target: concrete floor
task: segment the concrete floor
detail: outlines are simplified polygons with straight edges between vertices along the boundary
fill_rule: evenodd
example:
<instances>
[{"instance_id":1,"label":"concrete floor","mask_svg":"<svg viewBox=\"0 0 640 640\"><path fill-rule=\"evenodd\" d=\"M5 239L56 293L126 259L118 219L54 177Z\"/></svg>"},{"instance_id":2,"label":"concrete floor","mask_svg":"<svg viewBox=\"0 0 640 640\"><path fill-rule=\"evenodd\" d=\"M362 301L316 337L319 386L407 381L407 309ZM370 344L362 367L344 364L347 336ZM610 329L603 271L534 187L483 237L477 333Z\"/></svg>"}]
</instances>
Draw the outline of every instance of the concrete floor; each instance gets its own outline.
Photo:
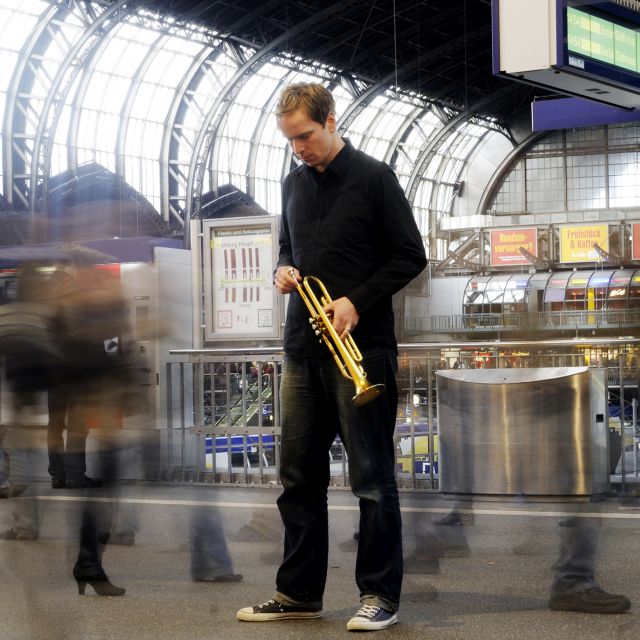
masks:
<instances>
[{"instance_id":1,"label":"concrete floor","mask_svg":"<svg viewBox=\"0 0 640 640\"><path fill-rule=\"evenodd\" d=\"M79 597L71 572L77 550L77 515L84 496L75 491L53 491L43 482L30 487L31 497L0 501L0 523L3 529L11 525L11 510L35 499L41 510L40 540L27 542L0 541L0 640L172 640L208 638L231 640L250 637L254 640L321 639L347 636L345 622L359 606L354 579L355 544L352 537L357 521L357 503L348 490L330 491L331 552L323 618L304 622L239 623L234 617L238 608L264 601L272 595L280 548L279 520L275 506L278 488L215 487L132 483L121 488L118 512L121 523L138 527L134 546L107 545L102 564L113 582L128 589L123 598ZM624 639L640 638L640 585L637 557L640 546L640 505L610 501L601 505L603 532L597 575L606 590L628 595L633 602L630 613L610 616L552 612L546 607L552 566L558 551L558 524L565 512L580 508L572 504L475 503L474 523L459 527L434 526L431 519L449 511L451 503L434 494L402 493L407 562L399 624L379 633L388 638L462 640ZM189 523L194 510L204 503L220 515L235 571L245 576L241 583L197 583L190 581ZM109 497L97 491L94 495L107 510L112 504Z\"/></svg>"}]
</instances>

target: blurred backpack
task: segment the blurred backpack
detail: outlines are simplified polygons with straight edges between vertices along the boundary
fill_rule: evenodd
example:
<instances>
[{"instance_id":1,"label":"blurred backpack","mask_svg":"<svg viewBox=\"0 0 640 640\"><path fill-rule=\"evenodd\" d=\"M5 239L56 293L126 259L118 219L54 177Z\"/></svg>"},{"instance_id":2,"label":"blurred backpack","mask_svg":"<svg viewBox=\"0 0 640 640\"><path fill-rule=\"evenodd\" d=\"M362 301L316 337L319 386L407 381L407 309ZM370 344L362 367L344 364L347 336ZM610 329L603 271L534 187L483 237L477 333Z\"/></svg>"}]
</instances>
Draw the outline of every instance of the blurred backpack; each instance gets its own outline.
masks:
<instances>
[{"instance_id":1,"label":"blurred backpack","mask_svg":"<svg viewBox=\"0 0 640 640\"><path fill-rule=\"evenodd\" d=\"M49 383L49 377L53 369L60 367L64 361L64 357L57 315L57 308L49 304L33 302L16 302L0 306L0 356L4 356L6 376L12 390L19 392L47 390Z\"/></svg>"}]
</instances>

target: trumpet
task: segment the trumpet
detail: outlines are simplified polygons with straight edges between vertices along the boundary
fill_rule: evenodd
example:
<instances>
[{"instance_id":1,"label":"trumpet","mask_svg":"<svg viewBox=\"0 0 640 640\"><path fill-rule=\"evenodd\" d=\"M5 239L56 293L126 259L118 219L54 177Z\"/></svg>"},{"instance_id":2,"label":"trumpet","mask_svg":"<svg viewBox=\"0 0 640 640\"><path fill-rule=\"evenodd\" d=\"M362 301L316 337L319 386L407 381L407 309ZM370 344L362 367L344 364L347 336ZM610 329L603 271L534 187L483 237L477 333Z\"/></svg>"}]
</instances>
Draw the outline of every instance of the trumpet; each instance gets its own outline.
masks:
<instances>
[{"instance_id":1,"label":"trumpet","mask_svg":"<svg viewBox=\"0 0 640 640\"><path fill-rule=\"evenodd\" d=\"M355 383L356 393L351 400L355 406L362 406L373 400L383 392L385 388L384 384L372 384L368 382L365 372L361 364L362 356L355 342L350 334L342 341L332 324L331 320L323 309L327 305L333 300L321 280L314 276L306 276L301 283L296 283L297 290L308 309L310 315L309 322L316 335L325 343L332 355L342 375ZM318 287L320 294L319 298L314 291L314 286ZM294 269L290 269L289 273L295 281Z\"/></svg>"}]
</instances>

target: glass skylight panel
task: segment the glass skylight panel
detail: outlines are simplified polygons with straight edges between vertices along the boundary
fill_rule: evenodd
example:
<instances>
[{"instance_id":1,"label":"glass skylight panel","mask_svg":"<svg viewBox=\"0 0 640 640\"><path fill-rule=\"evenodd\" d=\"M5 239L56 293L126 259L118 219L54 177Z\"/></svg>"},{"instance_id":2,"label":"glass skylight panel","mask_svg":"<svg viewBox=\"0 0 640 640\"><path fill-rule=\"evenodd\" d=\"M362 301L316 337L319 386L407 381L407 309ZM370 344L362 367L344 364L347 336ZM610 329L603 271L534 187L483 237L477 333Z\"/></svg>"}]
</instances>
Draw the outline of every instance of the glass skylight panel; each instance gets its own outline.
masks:
<instances>
[{"instance_id":1,"label":"glass skylight panel","mask_svg":"<svg viewBox=\"0 0 640 640\"><path fill-rule=\"evenodd\" d=\"M437 175L440 165L442 161L442 156L435 152L430 160L424 172L424 177L428 179L435 179Z\"/></svg>"},{"instance_id":2,"label":"glass skylight panel","mask_svg":"<svg viewBox=\"0 0 640 640\"><path fill-rule=\"evenodd\" d=\"M0 11L4 11L8 10L14 13L18 11L22 14L26 15L37 16L41 15L50 5L50 3L43 0L23 0L19 3L19 7L16 6L16 0L0 0Z\"/></svg>"},{"instance_id":3,"label":"glass skylight panel","mask_svg":"<svg viewBox=\"0 0 640 640\"><path fill-rule=\"evenodd\" d=\"M260 145L257 150L256 157L255 167L254 171L257 178L263 178L275 180L279 180L282 173L282 168L285 157L285 149L281 147L275 147L264 145Z\"/></svg>"},{"instance_id":4,"label":"glass skylight panel","mask_svg":"<svg viewBox=\"0 0 640 640\"><path fill-rule=\"evenodd\" d=\"M348 107L354 99L353 95L346 90L342 85L336 85L333 89L332 93L336 104L336 114L339 120L343 114L344 114Z\"/></svg>"},{"instance_id":5,"label":"glass skylight panel","mask_svg":"<svg viewBox=\"0 0 640 640\"><path fill-rule=\"evenodd\" d=\"M428 235L429 229L429 213L428 209L418 205L414 205L412 208L415 220L419 230L420 234L424 237Z\"/></svg>"},{"instance_id":6,"label":"glass skylight panel","mask_svg":"<svg viewBox=\"0 0 640 640\"><path fill-rule=\"evenodd\" d=\"M395 161L394 168L398 174L403 176L402 185L406 186L421 152L426 146L431 137L437 129L442 128L442 122L430 108L429 110L418 119L413 122L405 139L398 147L398 151Z\"/></svg>"},{"instance_id":7,"label":"glass skylight panel","mask_svg":"<svg viewBox=\"0 0 640 640\"><path fill-rule=\"evenodd\" d=\"M96 121L96 127L92 136L82 141L84 146L94 146L98 150L115 152L115 148L116 138L120 121L119 115L102 112L97 114Z\"/></svg>"},{"instance_id":8,"label":"glass skylight panel","mask_svg":"<svg viewBox=\"0 0 640 640\"><path fill-rule=\"evenodd\" d=\"M81 108L84 109L101 109L105 90L111 76L105 73L93 73L89 82L88 87L83 97Z\"/></svg>"},{"instance_id":9,"label":"glass skylight panel","mask_svg":"<svg viewBox=\"0 0 640 640\"><path fill-rule=\"evenodd\" d=\"M125 154L132 156L136 156L157 159L160 157L163 126L159 123L154 123L149 121L132 118L128 120L125 141Z\"/></svg>"},{"instance_id":10,"label":"glass skylight panel","mask_svg":"<svg viewBox=\"0 0 640 640\"><path fill-rule=\"evenodd\" d=\"M280 83L280 79L267 77L263 74L261 69L246 82L238 93L234 101L234 105L247 105L262 109L264 108L265 102L275 91Z\"/></svg>"},{"instance_id":11,"label":"glass skylight panel","mask_svg":"<svg viewBox=\"0 0 640 640\"><path fill-rule=\"evenodd\" d=\"M463 135L459 136L455 144L451 150L451 155L459 159L466 159L473 151L481 139L481 137L473 135Z\"/></svg>"},{"instance_id":12,"label":"glass skylight panel","mask_svg":"<svg viewBox=\"0 0 640 640\"><path fill-rule=\"evenodd\" d=\"M234 143L230 149L230 155L226 158L228 166L232 172L245 176L247 171L248 158L251 148L250 142L239 140ZM222 154L218 157L223 161L224 157Z\"/></svg>"},{"instance_id":13,"label":"glass skylight panel","mask_svg":"<svg viewBox=\"0 0 640 640\"><path fill-rule=\"evenodd\" d=\"M163 51L182 57L194 58L203 49L203 45L201 42L188 39L175 35L163 41Z\"/></svg>"},{"instance_id":14,"label":"glass skylight panel","mask_svg":"<svg viewBox=\"0 0 640 640\"><path fill-rule=\"evenodd\" d=\"M158 30L150 28L143 28L135 24L124 22L118 32L118 37L124 39L144 45L150 45L156 41L158 37Z\"/></svg>"},{"instance_id":15,"label":"glass skylight panel","mask_svg":"<svg viewBox=\"0 0 640 640\"><path fill-rule=\"evenodd\" d=\"M264 207L269 213L274 213L281 214L282 205L281 190L280 182L269 181L266 183L267 189L267 198Z\"/></svg>"},{"instance_id":16,"label":"glass skylight panel","mask_svg":"<svg viewBox=\"0 0 640 640\"><path fill-rule=\"evenodd\" d=\"M453 198L453 190L452 185L441 183L437 186L436 209L439 213L439 214L448 213L450 210ZM442 216L438 215L438 219Z\"/></svg>"},{"instance_id":17,"label":"glass skylight panel","mask_svg":"<svg viewBox=\"0 0 640 640\"><path fill-rule=\"evenodd\" d=\"M176 92L170 88L142 83L138 88L132 106L130 117L145 118L154 122L164 122Z\"/></svg>"},{"instance_id":18,"label":"glass skylight panel","mask_svg":"<svg viewBox=\"0 0 640 640\"><path fill-rule=\"evenodd\" d=\"M362 150L373 157L379 160L383 160L386 155L390 145L390 141L371 137L373 138L369 138L365 141L365 145Z\"/></svg>"},{"instance_id":19,"label":"glass skylight panel","mask_svg":"<svg viewBox=\"0 0 640 640\"><path fill-rule=\"evenodd\" d=\"M54 176L68 169L67 155L68 151L66 144L54 143L50 160L50 172L52 176Z\"/></svg>"},{"instance_id":20,"label":"glass skylight panel","mask_svg":"<svg viewBox=\"0 0 640 640\"><path fill-rule=\"evenodd\" d=\"M61 146L65 146L67 142L67 138L69 130L71 114L71 108L69 104L65 104L62 108L58 121L54 137L55 144ZM52 174L65 170L67 167L66 158L64 164L55 171L51 170Z\"/></svg>"},{"instance_id":21,"label":"glass skylight panel","mask_svg":"<svg viewBox=\"0 0 640 640\"><path fill-rule=\"evenodd\" d=\"M363 108L359 114L352 122L349 128L349 132L351 135L356 134L363 134L367 132L374 119L377 115L380 108L372 103Z\"/></svg>"},{"instance_id":22,"label":"glass skylight panel","mask_svg":"<svg viewBox=\"0 0 640 640\"><path fill-rule=\"evenodd\" d=\"M400 114L386 112L375 124L372 134L391 141L395 138L398 132L405 124L408 114Z\"/></svg>"},{"instance_id":23,"label":"glass skylight panel","mask_svg":"<svg viewBox=\"0 0 640 640\"><path fill-rule=\"evenodd\" d=\"M245 173L246 161L249 145L245 142L240 141L236 144L231 143L228 137L222 137L219 143L218 161L215 168L218 173L227 173L231 172L235 169L237 173L240 167L240 173Z\"/></svg>"},{"instance_id":24,"label":"glass skylight panel","mask_svg":"<svg viewBox=\"0 0 640 640\"><path fill-rule=\"evenodd\" d=\"M394 144L399 130L405 123L408 112L412 110L411 106L389 101L384 107L386 111L373 121L369 131L369 135L364 139L362 150L383 161L393 143ZM395 112L401 110L403 105L405 108L405 114Z\"/></svg>"},{"instance_id":25,"label":"glass skylight panel","mask_svg":"<svg viewBox=\"0 0 640 640\"><path fill-rule=\"evenodd\" d=\"M276 117L272 114L268 114L265 121L262 131L260 141L261 144L265 144L269 146L286 147L287 143L277 125Z\"/></svg>"},{"instance_id":26,"label":"glass skylight panel","mask_svg":"<svg viewBox=\"0 0 640 640\"><path fill-rule=\"evenodd\" d=\"M256 68L255 75L267 81L273 81L277 85L288 72L288 70L283 68L282 66L274 63L274 61L266 61ZM251 101L251 98L245 98L245 101Z\"/></svg>"},{"instance_id":27,"label":"glass skylight panel","mask_svg":"<svg viewBox=\"0 0 640 640\"><path fill-rule=\"evenodd\" d=\"M229 176L227 182L237 187L241 190L246 192L248 191L248 187L246 178L246 174L244 173L234 173L226 174Z\"/></svg>"},{"instance_id":28,"label":"glass skylight panel","mask_svg":"<svg viewBox=\"0 0 640 640\"><path fill-rule=\"evenodd\" d=\"M100 108L109 113L120 114L131 87L131 79L117 76L111 76L106 81L104 85L103 99Z\"/></svg>"},{"instance_id":29,"label":"glass skylight panel","mask_svg":"<svg viewBox=\"0 0 640 640\"><path fill-rule=\"evenodd\" d=\"M199 46L199 50L190 55L175 52L165 47L155 52L154 58L146 70L143 79L145 83L163 85L175 89L179 85L187 71L193 62L193 58L198 55L203 47Z\"/></svg>"},{"instance_id":30,"label":"glass skylight panel","mask_svg":"<svg viewBox=\"0 0 640 640\"><path fill-rule=\"evenodd\" d=\"M8 88L12 79L19 54L5 51L0 48L0 55L2 58L2 64L0 64L0 91L5 93Z\"/></svg>"},{"instance_id":31,"label":"glass skylight panel","mask_svg":"<svg viewBox=\"0 0 640 640\"><path fill-rule=\"evenodd\" d=\"M136 73L139 67L147 56L152 54L152 46L145 44L123 40L121 54L116 60L114 65L110 72L114 74L132 78Z\"/></svg>"},{"instance_id":32,"label":"glass skylight panel","mask_svg":"<svg viewBox=\"0 0 640 640\"><path fill-rule=\"evenodd\" d=\"M77 153L78 165L81 165L96 162L110 171L115 172L115 157L113 153L102 152L92 148L87 149L85 148L78 148Z\"/></svg>"},{"instance_id":33,"label":"glass skylight panel","mask_svg":"<svg viewBox=\"0 0 640 640\"><path fill-rule=\"evenodd\" d=\"M13 51L19 51L33 30L38 21L38 17L33 15L28 14L16 9L14 4L14 8L10 9L4 8L0 10L0 48L4 50ZM44 8L49 8L46 4Z\"/></svg>"},{"instance_id":34,"label":"glass skylight panel","mask_svg":"<svg viewBox=\"0 0 640 640\"><path fill-rule=\"evenodd\" d=\"M441 173L441 181L451 183L456 181L464 166L464 161L453 158L443 158L444 167Z\"/></svg>"},{"instance_id":35,"label":"glass skylight panel","mask_svg":"<svg viewBox=\"0 0 640 640\"><path fill-rule=\"evenodd\" d=\"M430 205L430 201L433 188L433 183L427 179L419 178L414 200L412 204L415 209L421 210L428 212ZM425 223L423 226L418 225L423 236L428 234L428 230Z\"/></svg>"},{"instance_id":36,"label":"glass skylight panel","mask_svg":"<svg viewBox=\"0 0 640 640\"><path fill-rule=\"evenodd\" d=\"M227 64L231 61L226 55L221 55L214 61L207 61L203 67L205 73L200 76L198 85L189 96L189 107L185 114L183 123L186 128L198 130L205 116L228 81L236 70L235 66L231 67Z\"/></svg>"},{"instance_id":37,"label":"glass skylight panel","mask_svg":"<svg viewBox=\"0 0 640 640\"><path fill-rule=\"evenodd\" d=\"M156 210L159 210L160 204L160 180L159 163L154 160L130 156L126 158L125 180L129 184L145 197Z\"/></svg>"},{"instance_id":38,"label":"glass skylight panel","mask_svg":"<svg viewBox=\"0 0 640 640\"><path fill-rule=\"evenodd\" d=\"M229 109L223 129L223 135L233 138L247 140L251 140L258 122L262 113L261 109L240 104L236 104Z\"/></svg>"}]
</instances>

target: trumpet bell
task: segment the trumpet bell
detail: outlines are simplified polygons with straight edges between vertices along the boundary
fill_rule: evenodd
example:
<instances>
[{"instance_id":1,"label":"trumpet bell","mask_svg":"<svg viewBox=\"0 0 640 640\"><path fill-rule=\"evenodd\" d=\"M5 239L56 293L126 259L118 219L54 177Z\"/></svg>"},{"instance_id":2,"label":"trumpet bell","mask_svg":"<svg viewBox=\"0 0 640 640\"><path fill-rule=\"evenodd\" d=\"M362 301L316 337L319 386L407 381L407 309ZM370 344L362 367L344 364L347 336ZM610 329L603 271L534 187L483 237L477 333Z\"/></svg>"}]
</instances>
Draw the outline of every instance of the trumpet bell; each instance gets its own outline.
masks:
<instances>
[{"instance_id":1,"label":"trumpet bell","mask_svg":"<svg viewBox=\"0 0 640 640\"><path fill-rule=\"evenodd\" d=\"M364 405L372 401L384 392L385 388L385 384L379 384L371 385L367 383L363 387L359 388L356 394L352 399L354 406L359 407Z\"/></svg>"}]
</instances>

